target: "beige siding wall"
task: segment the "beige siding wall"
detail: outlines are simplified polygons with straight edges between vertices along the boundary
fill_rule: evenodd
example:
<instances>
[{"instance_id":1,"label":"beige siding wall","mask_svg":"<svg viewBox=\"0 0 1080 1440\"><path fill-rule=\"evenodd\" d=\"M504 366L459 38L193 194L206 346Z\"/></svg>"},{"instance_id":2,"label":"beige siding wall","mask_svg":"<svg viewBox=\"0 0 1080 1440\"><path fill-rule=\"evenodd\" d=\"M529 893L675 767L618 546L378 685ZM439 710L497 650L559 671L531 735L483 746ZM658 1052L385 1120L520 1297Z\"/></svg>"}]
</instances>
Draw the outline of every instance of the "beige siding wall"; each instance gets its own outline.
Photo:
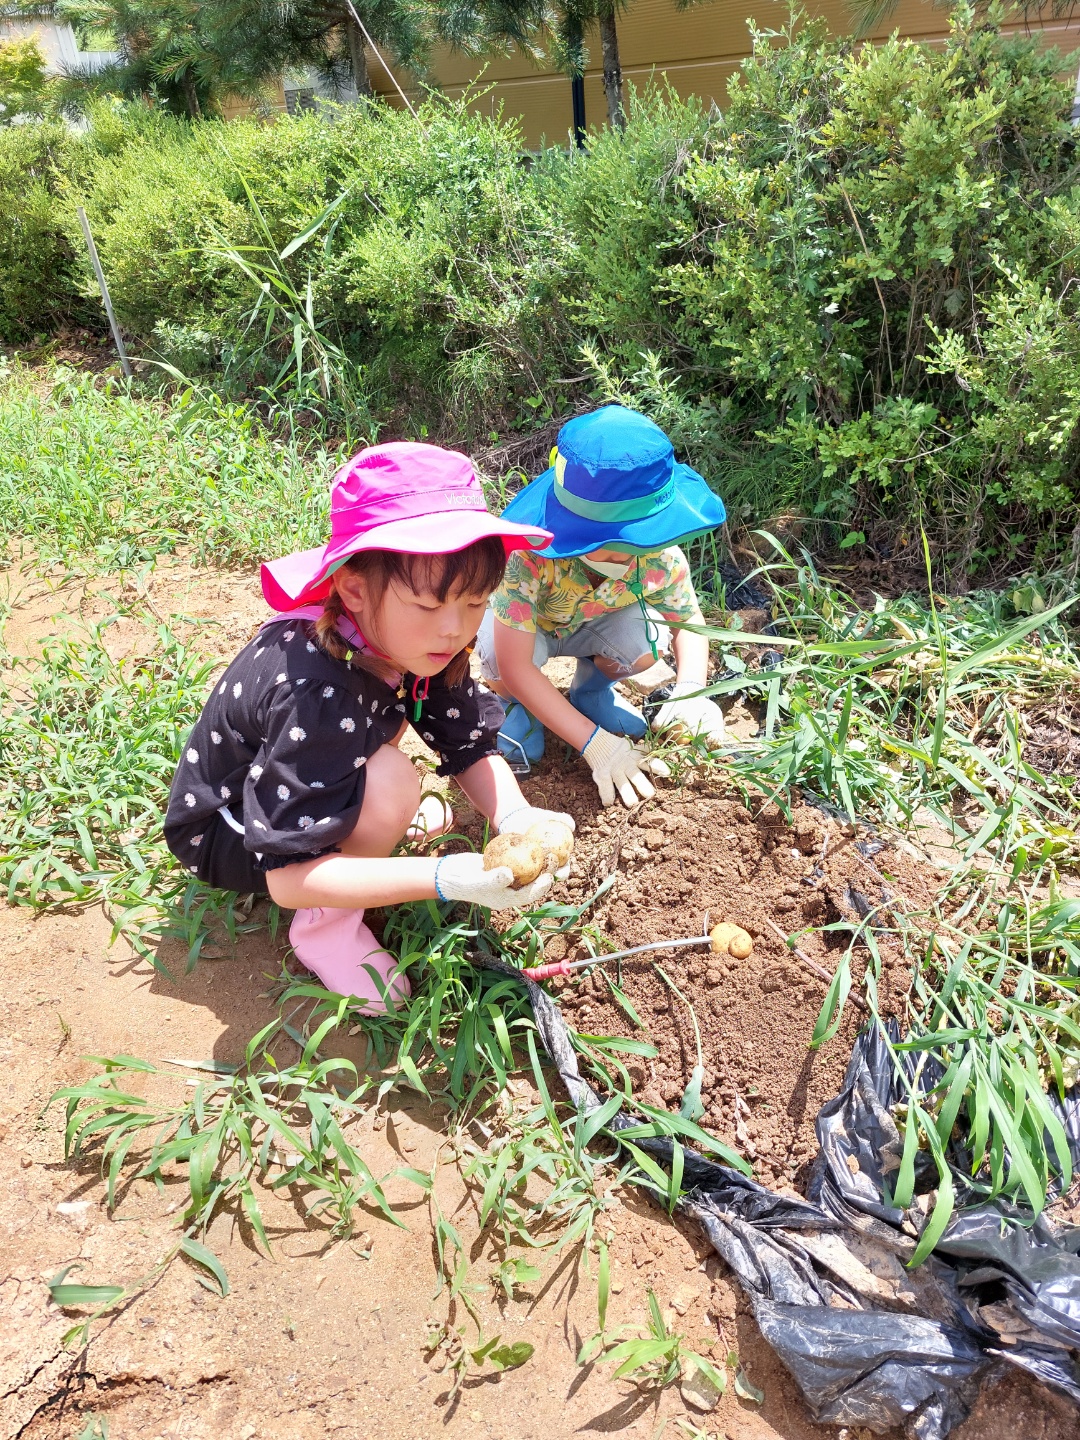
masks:
<instances>
[{"instance_id":1,"label":"beige siding wall","mask_svg":"<svg viewBox=\"0 0 1080 1440\"><path fill-rule=\"evenodd\" d=\"M751 50L746 17L750 13L762 28L780 27L787 9L768 0L707 0L681 12L671 0L630 0L629 8L618 19L622 65L627 86L642 86L652 77L667 80L681 95L697 94L707 102L725 103L728 80ZM483 63L443 50L435 56L433 68L437 83L448 95L461 96L471 84L489 91L475 100L476 107L491 113L501 105L505 113L522 116L527 144L563 143L571 126L570 83L564 76L536 68L523 56L500 57ZM869 37L882 39L896 29L915 38L935 40L947 33L946 11L927 0L901 0L891 18ZM595 31L586 37L591 59L585 79L586 116L591 128L606 120L599 38ZM1048 41L1068 50L1080 45L1080 21L1049 21L1041 27ZM852 27L846 0L826 0L809 8L825 17L833 33L849 33ZM394 100L393 88L377 61L371 56L372 86ZM418 92L414 82L403 75L397 77L412 99Z\"/></svg>"}]
</instances>

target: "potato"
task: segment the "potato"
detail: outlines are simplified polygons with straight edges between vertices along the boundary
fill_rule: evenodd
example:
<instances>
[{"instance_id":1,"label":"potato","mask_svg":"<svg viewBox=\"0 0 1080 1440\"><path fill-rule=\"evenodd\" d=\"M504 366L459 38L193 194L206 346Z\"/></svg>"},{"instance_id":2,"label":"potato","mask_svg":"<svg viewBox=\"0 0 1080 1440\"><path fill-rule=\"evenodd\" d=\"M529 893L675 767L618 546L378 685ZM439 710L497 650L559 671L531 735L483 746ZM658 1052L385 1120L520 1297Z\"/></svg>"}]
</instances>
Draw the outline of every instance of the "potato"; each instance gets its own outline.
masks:
<instances>
[{"instance_id":1,"label":"potato","mask_svg":"<svg viewBox=\"0 0 1080 1440\"><path fill-rule=\"evenodd\" d=\"M503 866L509 867L513 875L512 888L517 889L529 884L541 874L545 867L545 852L537 841L518 834L509 833L492 838L483 853L484 869L489 870Z\"/></svg>"},{"instance_id":2,"label":"potato","mask_svg":"<svg viewBox=\"0 0 1080 1440\"><path fill-rule=\"evenodd\" d=\"M710 947L713 954L728 954L739 959L746 958L751 954L753 947L752 937L743 928L728 922L723 922L713 927L710 933Z\"/></svg>"},{"instance_id":3,"label":"potato","mask_svg":"<svg viewBox=\"0 0 1080 1440\"><path fill-rule=\"evenodd\" d=\"M747 931L740 927L735 927L737 933L729 942L728 950L730 955L738 959L748 958L753 951L753 939Z\"/></svg>"},{"instance_id":4,"label":"potato","mask_svg":"<svg viewBox=\"0 0 1080 1440\"><path fill-rule=\"evenodd\" d=\"M549 820L536 823L525 832L525 838L537 842L554 863L553 868L559 868L566 864L574 848L574 832L560 821Z\"/></svg>"}]
</instances>

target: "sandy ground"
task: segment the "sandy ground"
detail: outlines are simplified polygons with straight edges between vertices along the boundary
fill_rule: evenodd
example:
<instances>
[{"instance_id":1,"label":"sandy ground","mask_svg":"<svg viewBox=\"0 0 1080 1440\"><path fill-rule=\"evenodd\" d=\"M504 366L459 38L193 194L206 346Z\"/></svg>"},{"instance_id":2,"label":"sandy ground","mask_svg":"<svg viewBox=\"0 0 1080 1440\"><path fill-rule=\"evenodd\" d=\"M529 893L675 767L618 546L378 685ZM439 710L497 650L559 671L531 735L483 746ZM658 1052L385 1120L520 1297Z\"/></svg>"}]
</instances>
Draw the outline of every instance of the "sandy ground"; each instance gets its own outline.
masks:
<instances>
[{"instance_id":1,"label":"sandy ground","mask_svg":"<svg viewBox=\"0 0 1080 1440\"><path fill-rule=\"evenodd\" d=\"M483 1333L535 1344L535 1357L518 1370L468 1381L457 1397L423 1345L433 1323L470 1324L437 1290L429 1203L401 1178L386 1183L403 1227L372 1217L365 1233L337 1243L292 1194L262 1196L275 1255L264 1256L236 1215L223 1214L207 1238L229 1272L231 1294L212 1295L183 1263L97 1329L88 1349L69 1354L60 1341L72 1321L50 1304L44 1279L70 1263L82 1266L68 1278L85 1283L128 1282L149 1271L177 1237L179 1186L131 1182L110 1218L97 1166L63 1160L63 1107L45 1108L54 1089L97 1073L92 1055L236 1062L248 1038L275 1013L271 995L283 954L264 931L241 939L236 951L183 976L183 956L163 948L172 979L109 940L109 923L97 909L40 915L23 908L0 908L0 948L6 971L0 1006L0 1250L0 1436L63 1440L88 1435L91 1416L107 1419L110 1440L309 1440L332 1435L367 1440L421 1440L446 1435L545 1440L572 1435L682 1436L691 1417L676 1387L654 1397L610 1379L610 1366L577 1367L575 1352L595 1327L595 1286L571 1254L540 1261L543 1278L511 1303L497 1301L488 1277L500 1259L487 1236L478 1235L475 1194L466 1190L445 1146L444 1115L413 1094L397 1094L363 1121L357 1143L376 1176L403 1164L437 1172L438 1202L467 1240ZM612 1195L613 1323L641 1324L650 1282L682 1335L718 1359L735 1348L749 1379L765 1393L760 1407L728 1391L712 1414L695 1418L704 1435L732 1440L808 1440L813 1435L868 1440L868 1433L813 1426L792 1382L763 1343L737 1292L690 1228L673 1223L630 1190ZM229 656L264 613L251 576L196 574L179 563L161 565L148 585L150 602L164 614L182 611L215 628L206 648ZM984 1393L956 1440L1064 1440L1079 1433L1075 1412L1020 1376L1010 1376ZM11 650L28 654L46 634L68 632L74 620L102 619L117 607L100 586L8 574L15 609L4 636ZM109 635L120 651L144 634L135 620L120 620ZM154 1083L159 1099L183 1096L188 1074L177 1067L174 1078ZM798 1021L810 1034L817 1002Z\"/></svg>"}]
</instances>

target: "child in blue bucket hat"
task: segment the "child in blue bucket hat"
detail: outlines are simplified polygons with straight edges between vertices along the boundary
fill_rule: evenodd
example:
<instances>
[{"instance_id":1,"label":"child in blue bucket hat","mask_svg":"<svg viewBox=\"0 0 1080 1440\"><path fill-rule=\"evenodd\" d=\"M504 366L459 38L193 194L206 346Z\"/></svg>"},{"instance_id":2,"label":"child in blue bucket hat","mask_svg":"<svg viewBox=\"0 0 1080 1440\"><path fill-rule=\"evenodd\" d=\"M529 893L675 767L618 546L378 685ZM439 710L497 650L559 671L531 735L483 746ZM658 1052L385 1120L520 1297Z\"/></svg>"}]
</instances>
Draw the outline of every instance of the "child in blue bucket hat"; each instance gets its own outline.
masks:
<instances>
[{"instance_id":1,"label":"child in blue bucket hat","mask_svg":"<svg viewBox=\"0 0 1080 1440\"><path fill-rule=\"evenodd\" d=\"M477 637L483 681L504 699L507 714L497 743L507 758L537 762L544 753L544 725L579 750L589 764L604 806L614 803L616 791L627 806L655 793L644 769L665 773L632 743L648 729L644 715L616 692L616 682L651 668L669 641L665 622L704 623L687 562L677 543L712 530L726 519L725 505L697 472L676 461L671 441L653 421L614 403L569 421L560 432L550 468L518 494L504 512L504 518L550 531L554 538L545 548L512 555ZM716 743L725 737L720 707L697 693L707 684L708 640L679 627L671 640L677 677L670 697L652 721L657 730L677 724ZM578 658L568 699L542 674L543 663L559 654Z\"/></svg>"}]
</instances>

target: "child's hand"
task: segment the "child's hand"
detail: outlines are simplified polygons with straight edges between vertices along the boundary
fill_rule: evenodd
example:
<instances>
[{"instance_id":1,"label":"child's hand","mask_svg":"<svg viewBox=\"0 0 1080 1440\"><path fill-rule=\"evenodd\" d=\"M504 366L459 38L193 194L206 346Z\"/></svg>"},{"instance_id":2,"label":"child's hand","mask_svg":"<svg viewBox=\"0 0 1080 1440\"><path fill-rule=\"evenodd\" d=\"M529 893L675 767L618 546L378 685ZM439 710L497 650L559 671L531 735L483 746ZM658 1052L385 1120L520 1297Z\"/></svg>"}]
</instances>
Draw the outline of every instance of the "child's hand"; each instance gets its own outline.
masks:
<instances>
[{"instance_id":1,"label":"child's hand","mask_svg":"<svg viewBox=\"0 0 1080 1440\"><path fill-rule=\"evenodd\" d=\"M435 873L435 888L440 899L461 901L482 905L493 910L532 908L550 888L553 882L552 874L543 873L529 884L517 889L512 889L513 874L507 865L488 870L484 868L484 856L474 853L460 853L444 857L438 863Z\"/></svg>"},{"instance_id":2,"label":"child's hand","mask_svg":"<svg viewBox=\"0 0 1080 1440\"><path fill-rule=\"evenodd\" d=\"M496 822L497 834L525 834L533 825L543 825L553 822L563 825L572 832L576 829L575 821L569 813L555 811L524 804L500 817ZM566 880L571 870L568 862L554 870L554 879Z\"/></svg>"},{"instance_id":3,"label":"child's hand","mask_svg":"<svg viewBox=\"0 0 1080 1440\"><path fill-rule=\"evenodd\" d=\"M604 807L614 804L616 789L624 805L631 808L639 799L648 800L655 794L655 788L644 773L646 767L658 775L666 776L669 772L662 762L654 761L643 752L638 750L623 736L616 736L598 727L582 752L590 767Z\"/></svg>"},{"instance_id":4,"label":"child's hand","mask_svg":"<svg viewBox=\"0 0 1080 1440\"><path fill-rule=\"evenodd\" d=\"M512 833L523 834L534 825L555 821L574 831L576 827L575 822L570 814L524 804L509 812L495 821L498 834Z\"/></svg>"},{"instance_id":5,"label":"child's hand","mask_svg":"<svg viewBox=\"0 0 1080 1440\"><path fill-rule=\"evenodd\" d=\"M720 745L727 739L723 715L718 705L710 698L692 694L704 687L692 681L680 681L672 687L671 698L659 708L652 722L652 729L659 731L675 726L681 726L692 735L701 735L713 745Z\"/></svg>"}]
</instances>

